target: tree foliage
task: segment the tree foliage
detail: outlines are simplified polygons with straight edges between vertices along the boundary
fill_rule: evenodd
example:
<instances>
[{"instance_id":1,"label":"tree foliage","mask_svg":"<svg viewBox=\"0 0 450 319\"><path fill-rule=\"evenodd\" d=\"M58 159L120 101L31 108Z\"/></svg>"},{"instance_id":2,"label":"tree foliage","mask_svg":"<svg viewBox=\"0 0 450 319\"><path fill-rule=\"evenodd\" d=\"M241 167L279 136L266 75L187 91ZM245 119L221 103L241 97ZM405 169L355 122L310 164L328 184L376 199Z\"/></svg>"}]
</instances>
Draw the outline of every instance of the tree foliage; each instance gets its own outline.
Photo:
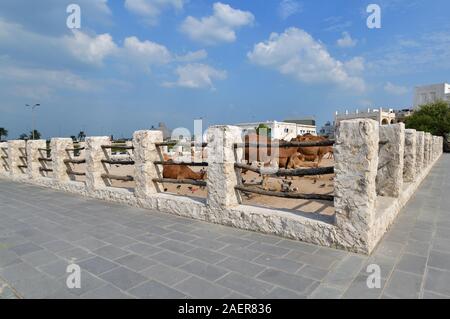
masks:
<instances>
[{"instance_id":1,"label":"tree foliage","mask_svg":"<svg viewBox=\"0 0 450 319\"><path fill-rule=\"evenodd\" d=\"M419 110L414 112L411 116L406 119L406 127L411 129L415 129L419 131L429 132L434 135L439 136L447 137L450 132L450 104L442 100L420 106Z\"/></svg>"},{"instance_id":2,"label":"tree foliage","mask_svg":"<svg viewBox=\"0 0 450 319\"><path fill-rule=\"evenodd\" d=\"M268 125L264 124L258 124L260 125L256 128L255 128L257 135L264 135L268 137L269 138L271 138L271 129Z\"/></svg>"},{"instance_id":3,"label":"tree foliage","mask_svg":"<svg viewBox=\"0 0 450 319\"><path fill-rule=\"evenodd\" d=\"M2 139L2 137L7 137L8 135L8 130L4 129L6 128L0 127L0 142Z\"/></svg>"}]
</instances>

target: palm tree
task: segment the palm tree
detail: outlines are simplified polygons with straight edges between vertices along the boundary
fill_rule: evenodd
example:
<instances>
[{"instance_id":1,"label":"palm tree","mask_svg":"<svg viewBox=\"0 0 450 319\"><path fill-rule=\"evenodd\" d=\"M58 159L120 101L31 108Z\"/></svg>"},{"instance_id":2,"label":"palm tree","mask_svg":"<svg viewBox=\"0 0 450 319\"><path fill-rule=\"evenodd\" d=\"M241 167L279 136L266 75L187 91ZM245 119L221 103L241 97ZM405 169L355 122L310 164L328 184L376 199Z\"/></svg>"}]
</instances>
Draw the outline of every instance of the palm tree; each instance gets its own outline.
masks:
<instances>
[{"instance_id":1,"label":"palm tree","mask_svg":"<svg viewBox=\"0 0 450 319\"><path fill-rule=\"evenodd\" d=\"M5 128L1 127L0 128L0 141L1 141L3 136L6 137L8 136L8 132Z\"/></svg>"},{"instance_id":2,"label":"palm tree","mask_svg":"<svg viewBox=\"0 0 450 319\"><path fill-rule=\"evenodd\" d=\"M38 140L41 138L41 133L37 130L33 130L30 132L29 139Z\"/></svg>"}]
</instances>

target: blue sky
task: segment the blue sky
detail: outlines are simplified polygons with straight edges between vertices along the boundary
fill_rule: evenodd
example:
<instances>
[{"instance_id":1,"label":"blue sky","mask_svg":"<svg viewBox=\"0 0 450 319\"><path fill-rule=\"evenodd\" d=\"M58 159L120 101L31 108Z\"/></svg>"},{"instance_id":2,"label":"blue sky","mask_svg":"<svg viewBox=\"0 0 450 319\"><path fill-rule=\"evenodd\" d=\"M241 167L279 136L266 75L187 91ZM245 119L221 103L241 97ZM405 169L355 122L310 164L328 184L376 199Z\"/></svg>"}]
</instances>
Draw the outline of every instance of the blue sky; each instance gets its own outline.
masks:
<instances>
[{"instance_id":1,"label":"blue sky","mask_svg":"<svg viewBox=\"0 0 450 319\"><path fill-rule=\"evenodd\" d=\"M282 119L315 115L319 125L333 118L334 112L380 106L402 108L411 105L413 89L416 85L449 81L450 63L450 22L447 15L448 1L382 0L365 1L349 0L264 0L229 1L183 0L1 0L0 8L0 126L9 129L11 139L31 129L31 113L24 104L42 103L36 114L37 127L45 137L76 135L82 128L89 135L111 134L128 137L136 130L149 128L162 121L172 128L183 127L192 128L194 119L202 117L207 125ZM382 29L368 29L366 8L371 2L381 6ZM81 29L68 30L66 8L72 2L81 7Z\"/></svg>"}]
</instances>

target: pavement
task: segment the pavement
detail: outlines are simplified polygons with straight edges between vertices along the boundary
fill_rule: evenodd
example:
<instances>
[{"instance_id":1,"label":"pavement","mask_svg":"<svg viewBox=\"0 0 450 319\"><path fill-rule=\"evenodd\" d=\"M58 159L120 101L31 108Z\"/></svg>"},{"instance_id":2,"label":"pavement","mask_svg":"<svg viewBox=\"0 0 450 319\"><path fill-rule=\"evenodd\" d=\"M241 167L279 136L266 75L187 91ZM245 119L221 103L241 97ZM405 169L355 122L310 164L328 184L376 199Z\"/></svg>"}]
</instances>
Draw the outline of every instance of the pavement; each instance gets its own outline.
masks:
<instances>
[{"instance_id":1,"label":"pavement","mask_svg":"<svg viewBox=\"0 0 450 319\"><path fill-rule=\"evenodd\" d=\"M228 298L450 298L450 155L444 154L371 256L359 255L309 244L160 213L81 197L44 188L4 180L0 180L0 298ZM67 273L68 265L79 266L80 276L76 278L77 272ZM79 279L81 288L68 288ZM367 282L376 283L374 288Z\"/></svg>"}]
</instances>

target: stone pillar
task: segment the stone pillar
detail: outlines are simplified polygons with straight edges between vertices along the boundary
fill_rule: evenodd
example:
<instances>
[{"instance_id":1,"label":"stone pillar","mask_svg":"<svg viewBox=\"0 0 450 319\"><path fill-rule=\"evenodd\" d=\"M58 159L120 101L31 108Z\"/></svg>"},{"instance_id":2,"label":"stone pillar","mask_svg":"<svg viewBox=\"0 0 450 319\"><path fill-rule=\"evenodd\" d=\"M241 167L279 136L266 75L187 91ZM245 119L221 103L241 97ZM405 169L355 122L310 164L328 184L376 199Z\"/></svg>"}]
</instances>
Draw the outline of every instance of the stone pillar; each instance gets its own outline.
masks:
<instances>
[{"instance_id":1,"label":"stone pillar","mask_svg":"<svg viewBox=\"0 0 450 319\"><path fill-rule=\"evenodd\" d=\"M386 125L380 126L380 143L379 156L378 171L376 180L377 186L377 194L381 196L398 197L402 189L403 183L404 152L405 136L405 127L403 123L397 123L399 124Z\"/></svg>"},{"instance_id":2,"label":"stone pillar","mask_svg":"<svg viewBox=\"0 0 450 319\"><path fill-rule=\"evenodd\" d=\"M107 173L107 164L100 162L104 159L108 159L108 150L102 148L102 145L111 145L110 137L86 137L86 186L89 191L94 191L105 187L109 185L106 180L101 177L101 175Z\"/></svg>"},{"instance_id":3,"label":"stone pillar","mask_svg":"<svg viewBox=\"0 0 450 319\"><path fill-rule=\"evenodd\" d=\"M237 159L235 155L234 143L242 143L241 130L235 126L212 126L207 130L208 153L207 188L208 193L207 198L207 202L210 207L221 209L235 206L240 204L240 198L238 193L235 189L235 186L238 185L238 176L233 165L236 161L240 162L242 157L242 150L236 150Z\"/></svg>"},{"instance_id":4,"label":"stone pillar","mask_svg":"<svg viewBox=\"0 0 450 319\"><path fill-rule=\"evenodd\" d=\"M404 182L411 182L415 181L416 177L416 169L417 139L416 130L412 129L406 129L405 132L404 160L403 178Z\"/></svg>"},{"instance_id":5,"label":"stone pillar","mask_svg":"<svg viewBox=\"0 0 450 319\"><path fill-rule=\"evenodd\" d=\"M417 175L421 174L424 167L425 167L424 162L424 149L425 133L419 130L416 134L417 143L416 148L416 167Z\"/></svg>"},{"instance_id":6,"label":"stone pillar","mask_svg":"<svg viewBox=\"0 0 450 319\"><path fill-rule=\"evenodd\" d=\"M13 140L8 142L8 164L10 172L10 175L14 176L21 175L25 174L25 170L18 167L21 165L26 165L26 164L23 158L26 152L23 150L26 146L26 141L22 140Z\"/></svg>"},{"instance_id":7,"label":"stone pillar","mask_svg":"<svg viewBox=\"0 0 450 319\"><path fill-rule=\"evenodd\" d=\"M66 149L73 149L73 140L70 138L52 138L50 143L52 164L53 173L53 177L56 181L64 183L70 181L70 178L67 172L69 165L63 161L70 159L70 153Z\"/></svg>"},{"instance_id":8,"label":"stone pillar","mask_svg":"<svg viewBox=\"0 0 450 319\"><path fill-rule=\"evenodd\" d=\"M36 179L45 176L40 169L42 167L41 163L38 158L46 157L46 152L39 149L46 149L46 140L29 140L26 145L27 153L27 163L28 167L27 172L29 179Z\"/></svg>"},{"instance_id":9,"label":"stone pillar","mask_svg":"<svg viewBox=\"0 0 450 319\"><path fill-rule=\"evenodd\" d=\"M335 200L334 200L336 225L342 229L345 237L344 240L350 243L357 242L359 246L366 247L364 250L369 251L367 247L371 245L369 237L369 230L374 220L376 195L376 179L378 163L379 135L379 125L376 121L368 119L354 119L352 120L345 120L338 123L336 133L336 142L334 147L335 169L336 175L334 185Z\"/></svg>"},{"instance_id":10,"label":"stone pillar","mask_svg":"<svg viewBox=\"0 0 450 319\"><path fill-rule=\"evenodd\" d=\"M431 138L431 134L429 133L425 133L424 152L424 167L427 169L430 163L430 152Z\"/></svg>"},{"instance_id":11,"label":"stone pillar","mask_svg":"<svg viewBox=\"0 0 450 319\"><path fill-rule=\"evenodd\" d=\"M6 142L0 142L0 174L5 174L9 171L8 154L8 143Z\"/></svg>"},{"instance_id":12,"label":"stone pillar","mask_svg":"<svg viewBox=\"0 0 450 319\"><path fill-rule=\"evenodd\" d=\"M163 176L158 176L158 171L153 161L160 161L161 157L159 156L157 148L155 144L163 141L163 133L160 131L148 131L138 131L133 134L133 142L134 152L133 150L135 165L135 193L138 198L144 198L150 195L158 192L157 184L153 182L153 178L158 178Z\"/></svg>"}]
</instances>

